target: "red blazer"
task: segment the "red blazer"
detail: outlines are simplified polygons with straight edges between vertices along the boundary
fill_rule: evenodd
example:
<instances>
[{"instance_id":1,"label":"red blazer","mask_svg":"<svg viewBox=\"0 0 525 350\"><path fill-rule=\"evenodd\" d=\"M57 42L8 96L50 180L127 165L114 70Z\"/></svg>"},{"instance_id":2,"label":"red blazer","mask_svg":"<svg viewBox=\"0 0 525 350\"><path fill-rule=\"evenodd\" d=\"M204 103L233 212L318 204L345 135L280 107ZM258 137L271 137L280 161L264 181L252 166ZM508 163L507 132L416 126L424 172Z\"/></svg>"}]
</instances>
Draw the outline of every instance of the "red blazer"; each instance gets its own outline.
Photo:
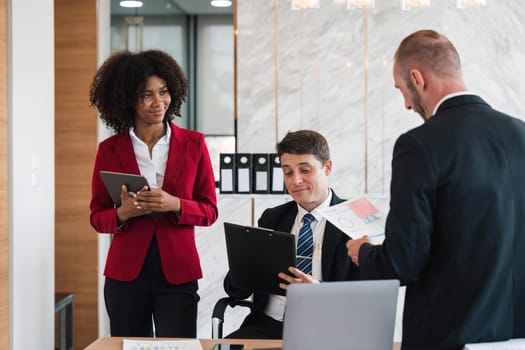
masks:
<instances>
[{"instance_id":1,"label":"red blazer","mask_svg":"<svg viewBox=\"0 0 525 350\"><path fill-rule=\"evenodd\" d=\"M132 144L128 131L112 136L99 144L92 180L92 193L90 222L97 232L114 234L108 254L104 275L113 279L124 281L134 280L140 272L150 243L154 233L156 234L164 274L169 283L178 284L192 281L203 277L194 236L194 226L208 226L214 223L218 215L216 200L215 183L209 154L202 134L183 129L170 122L171 134L169 152L162 190L180 198L181 202L180 218L174 213L164 213L158 216L143 216L133 218L127 221L122 231L118 232L116 210L99 174L100 170L140 174Z\"/></svg>"}]
</instances>

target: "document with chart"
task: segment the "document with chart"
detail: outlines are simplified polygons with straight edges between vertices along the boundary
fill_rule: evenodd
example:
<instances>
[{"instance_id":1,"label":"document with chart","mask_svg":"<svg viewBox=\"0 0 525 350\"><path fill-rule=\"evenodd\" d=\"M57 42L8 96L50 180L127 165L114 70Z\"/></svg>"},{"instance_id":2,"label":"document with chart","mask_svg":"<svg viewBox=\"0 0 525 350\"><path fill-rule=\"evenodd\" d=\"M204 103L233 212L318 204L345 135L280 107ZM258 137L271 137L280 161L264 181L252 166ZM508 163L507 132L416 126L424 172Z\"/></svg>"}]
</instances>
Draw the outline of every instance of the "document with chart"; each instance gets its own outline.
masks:
<instances>
[{"instance_id":1,"label":"document with chart","mask_svg":"<svg viewBox=\"0 0 525 350\"><path fill-rule=\"evenodd\" d=\"M386 216L365 196L361 196L329 207L317 209L315 210L319 213L340 230L353 239L358 239L366 235L373 244L380 244L384 239L385 220Z\"/></svg>"},{"instance_id":2,"label":"document with chart","mask_svg":"<svg viewBox=\"0 0 525 350\"><path fill-rule=\"evenodd\" d=\"M202 347L198 339L188 340L173 341L163 340L146 340L124 339L123 342L123 350L202 350Z\"/></svg>"},{"instance_id":3,"label":"document with chart","mask_svg":"<svg viewBox=\"0 0 525 350\"><path fill-rule=\"evenodd\" d=\"M521 350L525 349L525 338L515 338L517 339L512 339L505 341L497 342L479 343L465 344L464 350Z\"/></svg>"}]
</instances>

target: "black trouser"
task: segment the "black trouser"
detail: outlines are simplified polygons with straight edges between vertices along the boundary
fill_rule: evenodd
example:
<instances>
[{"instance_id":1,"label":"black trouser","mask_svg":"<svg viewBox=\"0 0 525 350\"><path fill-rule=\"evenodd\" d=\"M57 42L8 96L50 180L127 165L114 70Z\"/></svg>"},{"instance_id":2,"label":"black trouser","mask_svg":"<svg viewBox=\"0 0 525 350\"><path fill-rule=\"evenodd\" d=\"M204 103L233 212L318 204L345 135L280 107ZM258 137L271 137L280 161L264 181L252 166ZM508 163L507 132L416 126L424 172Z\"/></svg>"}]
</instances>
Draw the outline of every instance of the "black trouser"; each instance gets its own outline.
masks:
<instances>
[{"instance_id":1,"label":"black trouser","mask_svg":"<svg viewBox=\"0 0 525 350\"><path fill-rule=\"evenodd\" d=\"M244 321L239 329L226 336L225 338L250 339L282 339L283 329L283 322L278 321L268 316L262 312L260 312L255 316L251 315L249 322Z\"/></svg>"},{"instance_id":2,"label":"black trouser","mask_svg":"<svg viewBox=\"0 0 525 350\"><path fill-rule=\"evenodd\" d=\"M106 306L110 320L110 328L111 336L150 337L154 335L158 337L175 337L196 338L197 306L199 299L197 292L198 288L197 281L176 285L169 283L163 275L157 242L155 236L151 243L140 274L134 281L127 282L119 281L109 278L105 279L104 293ZM152 317L155 324L155 334L153 334L152 323Z\"/></svg>"}]
</instances>

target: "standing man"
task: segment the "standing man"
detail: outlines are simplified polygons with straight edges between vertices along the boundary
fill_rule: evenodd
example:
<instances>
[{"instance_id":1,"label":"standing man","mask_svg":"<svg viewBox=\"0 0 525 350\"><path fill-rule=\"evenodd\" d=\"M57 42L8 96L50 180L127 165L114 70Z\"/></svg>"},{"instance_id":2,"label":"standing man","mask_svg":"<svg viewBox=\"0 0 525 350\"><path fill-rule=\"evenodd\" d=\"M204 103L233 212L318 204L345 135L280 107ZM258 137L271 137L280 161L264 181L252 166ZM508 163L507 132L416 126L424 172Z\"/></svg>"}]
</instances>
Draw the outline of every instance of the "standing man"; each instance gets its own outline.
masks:
<instances>
[{"instance_id":1,"label":"standing man","mask_svg":"<svg viewBox=\"0 0 525 350\"><path fill-rule=\"evenodd\" d=\"M370 245L366 238L347 242L348 254L359 267L363 278L375 279L396 278L407 287L403 320L402 349L461 349L465 343L498 341L525 336L525 123L495 110L478 96L466 91L462 78L460 61L457 51L447 38L433 30L421 30L410 35L402 41L395 55L394 70L395 87L403 94L406 108L414 110L424 118L424 124L400 136L395 145L393 154L390 211L386 222L385 239L382 245Z\"/></svg>"},{"instance_id":2,"label":"standing man","mask_svg":"<svg viewBox=\"0 0 525 350\"><path fill-rule=\"evenodd\" d=\"M294 132L289 132L277 146L277 152L280 158L286 188L294 200L279 206L265 210L258 222L258 226L284 232L290 232L297 237L297 268L290 266L290 271L296 278L290 277L283 273L278 276L291 283L317 283L321 281L340 281L358 278L358 270L347 254L346 243L349 237L323 218L316 210L343 202L329 187L328 178L332 170L328 144L325 138L319 133L309 130L301 130ZM282 296L233 288L228 274L223 282L228 295L242 300L254 293L253 300L254 306L251 313L245 319L240 329L229 335L228 338L282 339L283 321L286 297ZM285 283L280 286L285 289Z\"/></svg>"}]
</instances>

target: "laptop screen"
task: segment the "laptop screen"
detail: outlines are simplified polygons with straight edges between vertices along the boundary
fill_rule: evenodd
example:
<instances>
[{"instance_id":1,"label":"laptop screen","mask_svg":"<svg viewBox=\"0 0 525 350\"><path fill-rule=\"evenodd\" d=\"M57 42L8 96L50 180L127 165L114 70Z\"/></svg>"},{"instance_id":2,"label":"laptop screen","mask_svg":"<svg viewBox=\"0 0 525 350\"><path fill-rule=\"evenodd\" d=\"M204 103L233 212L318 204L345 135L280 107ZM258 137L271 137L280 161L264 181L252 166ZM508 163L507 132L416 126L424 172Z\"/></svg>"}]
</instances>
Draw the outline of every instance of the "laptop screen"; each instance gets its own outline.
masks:
<instances>
[{"instance_id":1,"label":"laptop screen","mask_svg":"<svg viewBox=\"0 0 525 350\"><path fill-rule=\"evenodd\" d=\"M374 280L370 281L328 282L317 284L296 284L288 286L283 335L283 350L318 350L322 349L341 350L356 349L360 350L373 349L392 349L399 284L398 280Z\"/></svg>"}]
</instances>

